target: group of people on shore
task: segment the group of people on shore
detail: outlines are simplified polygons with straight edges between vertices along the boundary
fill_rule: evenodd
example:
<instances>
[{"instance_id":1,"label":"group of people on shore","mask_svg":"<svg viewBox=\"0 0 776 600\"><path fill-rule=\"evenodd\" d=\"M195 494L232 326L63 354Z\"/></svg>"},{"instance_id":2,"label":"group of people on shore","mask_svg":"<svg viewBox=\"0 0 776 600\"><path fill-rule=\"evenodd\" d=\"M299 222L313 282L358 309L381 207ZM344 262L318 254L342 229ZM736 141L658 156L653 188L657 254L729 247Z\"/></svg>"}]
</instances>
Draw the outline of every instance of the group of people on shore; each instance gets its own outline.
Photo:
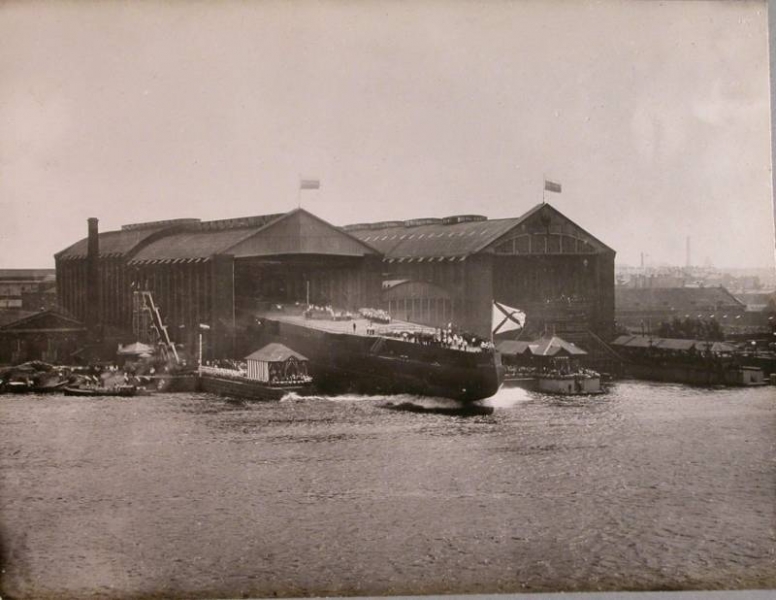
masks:
<instances>
[{"instance_id":1,"label":"group of people on shore","mask_svg":"<svg viewBox=\"0 0 776 600\"><path fill-rule=\"evenodd\" d=\"M310 305L304 312L303 314L306 319L340 320L351 320L354 318L353 314L347 311L336 311L329 305L324 306Z\"/></svg>"},{"instance_id":2,"label":"group of people on shore","mask_svg":"<svg viewBox=\"0 0 776 600\"><path fill-rule=\"evenodd\" d=\"M386 311L381 309L367 308L359 308L359 314L364 318L374 323L389 324L391 323L391 315Z\"/></svg>"}]
</instances>

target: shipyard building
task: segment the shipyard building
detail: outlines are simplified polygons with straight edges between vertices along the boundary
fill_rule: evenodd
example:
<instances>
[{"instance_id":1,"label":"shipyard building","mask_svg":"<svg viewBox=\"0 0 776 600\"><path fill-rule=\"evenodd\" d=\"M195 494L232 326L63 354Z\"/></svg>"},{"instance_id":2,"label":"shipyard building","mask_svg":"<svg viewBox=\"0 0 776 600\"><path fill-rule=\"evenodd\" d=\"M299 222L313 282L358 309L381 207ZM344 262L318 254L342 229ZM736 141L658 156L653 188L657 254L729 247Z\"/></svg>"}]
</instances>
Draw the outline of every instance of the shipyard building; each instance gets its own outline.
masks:
<instances>
[{"instance_id":1,"label":"shipyard building","mask_svg":"<svg viewBox=\"0 0 776 600\"><path fill-rule=\"evenodd\" d=\"M614 251L548 204L539 204L518 218L490 220L477 214L364 224L335 227L303 209L278 214L212 221L181 219L124 225L119 231L98 232L97 219L89 219L88 236L55 255L60 304L99 336L111 331L139 336L145 327L138 304L142 292L150 292L174 341L192 348L203 325L207 326L209 356L227 356L244 351L240 339L255 321L255 316L269 307L316 304L354 311L367 306L387 309L394 318L435 326L452 323L468 332L489 336L493 300L522 309L528 316L526 333L541 333L550 329L581 341L587 338L611 338L614 327Z\"/></svg>"}]
</instances>

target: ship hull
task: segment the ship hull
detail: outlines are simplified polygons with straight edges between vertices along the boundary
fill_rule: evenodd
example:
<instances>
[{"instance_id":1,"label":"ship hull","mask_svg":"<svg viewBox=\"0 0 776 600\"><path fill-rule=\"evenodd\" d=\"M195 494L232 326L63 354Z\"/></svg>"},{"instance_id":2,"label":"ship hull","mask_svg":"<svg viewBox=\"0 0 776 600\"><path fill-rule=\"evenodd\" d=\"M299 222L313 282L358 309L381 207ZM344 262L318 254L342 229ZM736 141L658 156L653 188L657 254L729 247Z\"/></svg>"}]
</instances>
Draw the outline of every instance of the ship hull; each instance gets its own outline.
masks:
<instances>
[{"instance_id":1,"label":"ship hull","mask_svg":"<svg viewBox=\"0 0 776 600\"><path fill-rule=\"evenodd\" d=\"M427 346L391 338L322 331L304 325L266 319L260 335L260 343L279 342L304 355L309 361L308 370L320 392L327 394L354 393L368 395L383 395L406 394L449 398L466 402L475 401L492 396L498 391L503 374L499 355L495 352L463 352L435 346Z\"/></svg>"}]
</instances>

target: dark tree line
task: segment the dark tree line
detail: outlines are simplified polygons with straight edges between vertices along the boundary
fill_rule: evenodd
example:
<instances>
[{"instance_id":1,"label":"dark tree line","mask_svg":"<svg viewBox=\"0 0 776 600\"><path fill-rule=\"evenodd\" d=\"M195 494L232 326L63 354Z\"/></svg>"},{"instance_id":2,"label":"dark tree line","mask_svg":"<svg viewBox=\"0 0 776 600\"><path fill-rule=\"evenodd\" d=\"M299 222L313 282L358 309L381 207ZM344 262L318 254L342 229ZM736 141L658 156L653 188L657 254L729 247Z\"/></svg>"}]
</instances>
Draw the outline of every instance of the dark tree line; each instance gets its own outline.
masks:
<instances>
[{"instance_id":1,"label":"dark tree line","mask_svg":"<svg viewBox=\"0 0 776 600\"><path fill-rule=\"evenodd\" d=\"M666 338L694 339L698 340L719 341L724 340L724 335L720 324L715 320L708 320L693 318L680 319L675 317L669 322L661 322L658 331L658 336Z\"/></svg>"}]
</instances>

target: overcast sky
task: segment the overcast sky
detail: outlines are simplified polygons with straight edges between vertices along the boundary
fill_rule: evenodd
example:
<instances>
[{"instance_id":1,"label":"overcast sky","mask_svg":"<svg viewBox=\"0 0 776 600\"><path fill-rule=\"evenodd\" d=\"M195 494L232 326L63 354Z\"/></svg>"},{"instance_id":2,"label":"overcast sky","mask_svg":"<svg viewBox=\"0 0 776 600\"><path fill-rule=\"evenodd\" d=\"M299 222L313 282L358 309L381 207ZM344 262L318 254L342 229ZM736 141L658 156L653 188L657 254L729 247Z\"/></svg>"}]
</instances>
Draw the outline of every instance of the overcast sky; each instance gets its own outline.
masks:
<instances>
[{"instance_id":1,"label":"overcast sky","mask_svg":"<svg viewBox=\"0 0 776 600\"><path fill-rule=\"evenodd\" d=\"M680 1L664 2L464 2L411 2L324 2L4 3L0 12L0 267L53 267L53 254L86 235L86 217L97 216L103 231L131 222L184 217L214 219L290 210L296 206L299 175L320 178L321 190L302 192L302 206L334 224L468 213L499 217L518 216L541 201L544 176L563 184L563 194L547 194L552 204L617 251L619 263L638 264L641 251L653 262L684 264L686 237L691 236L693 263L721 266L773 266L773 211L771 201L767 19L765 2Z\"/></svg>"}]
</instances>

